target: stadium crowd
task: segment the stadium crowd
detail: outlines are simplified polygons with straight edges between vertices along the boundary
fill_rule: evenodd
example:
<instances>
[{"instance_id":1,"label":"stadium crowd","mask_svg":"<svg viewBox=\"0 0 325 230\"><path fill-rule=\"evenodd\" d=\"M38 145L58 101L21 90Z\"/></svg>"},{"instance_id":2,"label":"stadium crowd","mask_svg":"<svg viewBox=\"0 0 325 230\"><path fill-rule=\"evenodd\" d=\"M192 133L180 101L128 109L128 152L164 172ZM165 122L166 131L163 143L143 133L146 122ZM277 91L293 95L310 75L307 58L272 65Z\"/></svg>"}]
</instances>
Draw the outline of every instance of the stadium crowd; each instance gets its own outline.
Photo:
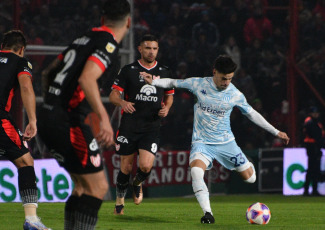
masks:
<instances>
[{"instance_id":1,"label":"stadium crowd","mask_svg":"<svg viewBox=\"0 0 325 230\"><path fill-rule=\"evenodd\" d=\"M187 0L134 0L133 20L134 46L137 47L139 40L144 34L150 33L158 36L160 45L158 61L172 69L175 78L199 77L211 75L213 61L219 54L228 54L235 60L239 67L233 82L238 89L243 92L250 104L269 121L283 131L288 132L288 106L286 87L287 66L286 60L289 44L289 21L288 12L289 0L207 0L203 1ZM102 0L72 0L68 1L60 0L22 0L21 4L20 25L28 40L29 44L48 45L67 45L73 38L87 30L92 26L98 24ZM325 55L325 0L299 0L299 48L297 58L298 65L319 91L325 87L324 75L325 69L324 59ZM182 150L190 148L193 119L193 108L194 98L186 91L176 90L174 104L168 117L163 120L161 148L165 149ZM265 147L281 147L281 142L256 126L250 124L247 119L239 115L239 111L235 110L231 115L233 131L238 138L238 145L244 149L253 149ZM1 0L0 5L1 9L0 18L0 41L3 32L13 28L13 0ZM30 60L33 64L35 92L40 96L41 92L40 74L42 70L49 62L48 57L40 56L30 56ZM299 97L299 120L303 119L306 113L305 109L312 105L317 105L317 101L302 81L298 81L298 85L305 94Z\"/></svg>"}]
</instances>

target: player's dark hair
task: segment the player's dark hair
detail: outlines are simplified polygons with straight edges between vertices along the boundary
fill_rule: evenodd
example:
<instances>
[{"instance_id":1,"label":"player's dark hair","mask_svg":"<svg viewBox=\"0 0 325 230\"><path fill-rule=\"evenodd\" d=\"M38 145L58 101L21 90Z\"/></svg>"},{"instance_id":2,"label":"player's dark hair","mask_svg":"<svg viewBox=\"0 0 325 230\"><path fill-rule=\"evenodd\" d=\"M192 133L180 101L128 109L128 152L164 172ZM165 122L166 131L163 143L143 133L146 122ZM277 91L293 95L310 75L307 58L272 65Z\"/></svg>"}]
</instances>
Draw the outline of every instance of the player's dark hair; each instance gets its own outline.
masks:
<instances>
[{"instance_id":1,"label":"player's dark hair","mask_svg":"<svg viewBox=\"0 0 325 230\"><path fill-rule=\"evenodd\" d=\"M19 30L13 30L6 32L4 35L2 45L2 49L11 49L16 52L23 47L26 47L27 43L25 37L21 31Z\"/></svg>"},{"instance_id":2,"label":"player's dark hair","mask_svg":"<svg viewBox=\"0 0 325 230\"><path fill-rule=\"evenodd\" d=\"M156 41L158 44L158 38L155 36L151 34L145 34L141 39L139 43L139 45L146 41Z\"/></svg>"},{"instance_id":3,"label":"player's dark hair","mask_svg":"<svg viewBox=\"0 0 325 230\"><path fill-rule=\"evenodd\" d=\"M237 65L229 56L225 55L219 55L216 59L214 65L214 69L216 69L219 73L226 74L232 73L236 71Z\"/></svg>"},{"instance_id":4,"label":"player's dark hair","mask_svg":"<svg viewBox=\"0 0 325 230\"><path fill-rule=\"evenodd\" d=\"M112 21L119 21L123 20L126 16L130 14L130 5L128 1L126 0L107 0L104 4L104 5L101 12L103 16L105 16L106 19Z\"/></svg>"}]
</instances>

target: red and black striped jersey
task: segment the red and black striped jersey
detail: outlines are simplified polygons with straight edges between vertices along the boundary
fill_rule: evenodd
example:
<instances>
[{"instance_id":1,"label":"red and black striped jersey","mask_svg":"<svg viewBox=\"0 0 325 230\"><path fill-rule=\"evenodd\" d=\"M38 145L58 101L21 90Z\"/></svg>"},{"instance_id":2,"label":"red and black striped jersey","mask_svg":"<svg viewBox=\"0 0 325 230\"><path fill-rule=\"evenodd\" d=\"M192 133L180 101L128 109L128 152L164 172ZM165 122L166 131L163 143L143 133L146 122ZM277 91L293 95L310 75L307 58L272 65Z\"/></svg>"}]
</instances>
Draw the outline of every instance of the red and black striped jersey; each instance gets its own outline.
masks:
<instances>
[{"instance_id":1,"label":"red and black striped jersey","mask_svg":"<svg viewBox=\"0 0 325 230\"><path fill-rule=\"evenodd\" d=\"M105 26L97 28L95 28L74 40L63 53L58 56L62 61L59 67L51 74L50 79L52 79L45 97L45 103L49 106L60 106L65 109L70 110L74 109L84 114L88 114L91 110L89 105L85 99L85 96L78 83L78 80L81 74L87 60L93 61L102 69L103 73L98 83L102 84L110 82L110 85L100 85L100 87L111 88L113 81L107 78L116 77L119 69L118 52L118 44L115 40L111 30Z\"/></svg>"},{"instance_id":2,"label":"red and black striped jersey","mask_svg":"<svg viewBox=\"0 0 325 230\"><path fill-rule=\"evenodd\" d=\"M170 95L174 94L174 89L165 89L156 87L145 83L144 79L140 76L139 72L146 72L152 74L154 79L157 78L173 78L171 72L168 67L161 65L156 61L151 68L144 67L139 60L122 68L112 87L112 88L124 93L124 97L126 101L133 102L136 110L133 114L123 113L121 121L120 129L124 127L141 132L154 130L160 127L160 118L157 114L161 108L164 97L164 95Z\"/></svg>"},{"instance_id":3,"label":"red and black striped jersey","mask_svg":"<svg viewBox=\"0 0 325 230\"><path fill-rule=\"evenodd\" d=\"M7 116L7 115L11 108L11 104L15 91L19 87L18 77L24 74L26 74L32 78L32 66L30 62L26 59L15 54L9 51L0 51L0 74L1 78L0 91L0 117Z\"/></svg>"}]
</instances>

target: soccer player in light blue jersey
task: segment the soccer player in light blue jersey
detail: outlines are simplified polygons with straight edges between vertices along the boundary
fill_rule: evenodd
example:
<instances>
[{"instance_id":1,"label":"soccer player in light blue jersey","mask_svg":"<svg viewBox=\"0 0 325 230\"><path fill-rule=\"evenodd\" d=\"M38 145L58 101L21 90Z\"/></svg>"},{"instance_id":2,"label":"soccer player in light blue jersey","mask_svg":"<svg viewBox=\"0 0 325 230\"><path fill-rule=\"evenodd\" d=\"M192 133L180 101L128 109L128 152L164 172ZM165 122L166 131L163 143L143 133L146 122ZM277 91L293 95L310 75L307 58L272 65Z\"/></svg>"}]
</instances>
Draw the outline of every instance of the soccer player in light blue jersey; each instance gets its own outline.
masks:
<instances>
[{"instance_id":1,"label":"soccer player in light blue jersey","mask_svg":"<svg viewBox=\"0 0 325 230\"><path fill-rule=\"evenodd\" d=\"M190 162L193 191L205 215L201 219L201 223L205 223L209 224L215 222L211 209L208 189L204 181L204 171L211 169L213 160L217 160L221 165L230 170L236 170L246 183L254 183L256 179L256 174L254 166L246 157L236 142L230 126L230 115L234 107L238 107L243 115L259 126L281 139L287 145L289 141L287 134L276 129L270 124L256 111L248 104L244 95L231 83L237 66L229 56L219 55L214 64L213 73L213 77L195 78L188 78L184 80L164 79L157 79L153 80L151 75L145 72L140 73L147 83L158 87L167 88L182 88L187 89L193 93L197 98L197 102L194 106L194 119L191 150L190 155Z\"/></svg>"}]
</instances>

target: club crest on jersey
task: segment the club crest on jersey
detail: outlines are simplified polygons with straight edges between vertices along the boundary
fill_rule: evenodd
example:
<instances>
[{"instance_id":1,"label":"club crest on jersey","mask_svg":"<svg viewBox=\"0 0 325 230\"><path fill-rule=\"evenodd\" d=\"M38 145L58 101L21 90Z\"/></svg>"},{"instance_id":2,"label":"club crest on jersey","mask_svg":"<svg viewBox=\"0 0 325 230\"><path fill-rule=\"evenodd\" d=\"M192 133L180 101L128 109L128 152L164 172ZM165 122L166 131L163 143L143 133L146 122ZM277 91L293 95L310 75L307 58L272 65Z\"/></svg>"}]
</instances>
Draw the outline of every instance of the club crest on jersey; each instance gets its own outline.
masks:
<instances>
[{"instance_id":1,"label":"club crest on jersey","mask_svg":"<svg viewBox=\"0 0 325 230\"><path fill-rule=\"evenodd\" d=\"M144 80L142 76L140 74L139 76L139 80L140 82L144 82Z\"/></svg>"},{"instance_id":2,"label":"club crest on jersey","mask_svg":"<svg viewBox=\"0 0 325 230\"><path fill-rule=\"evenodd\" d=\"M118 141L121 143L128 143L127 137L126 139L124 136L118 136L117 138L117 142Z\"/></svg>"},{"instance_id":3,"label":"club crest on jersey","mask_svg":"<svg viewBox=\"0 0 325 230\"><path fill-rule=\"evenodd\" d=\"M29 61L28 63L28 67L31 69L32 69L32 65Z\"/></svg>"},{"instance_id":4,"label":"club crest on jersey","mask_svg":"<svg viewBox=\"0 0 325 230\"><path fill-rule=\"evenodd\" d=\"M159 97L153 96L152 95L152 94L156 94L157 92L156 88L154 86L146 84L140 89L140 93L137 94L135 99L137 100L144 101L150 101L157 102L158 98Z\"/></svg>"},{"instance_id":5,"label":"club crest on jersey","mask_svg":"<svg viewBox=\"0 0 325 230\"><path fill-rule=\"evenodd\" d=\"M111 43L109 41L107 45L106 44L106 49L108 53L113 53L116 47L114 47L116 46Z\"/></svg>"},{"instance_id":6,"label":"club crest on jersey","mask_svg":"<svg viewBox=\"0 0 325 230\"><path fill-rule=\"evenodd\" d=\"M225 95L222 100L226 102L229 102L231 97L229 95Z\"/></svg>"},{"instance_id":7,"label":"club crest on jersey","mask_svg":"<svg viewBox=\"0 0 325 230\"><path fill-rule=\"evenodd\" d=\"M97 156L90 156L90 160L92 164L96 167L99 167L101 165L101 161L100 154L95 155Z\"/></svg>"}]
</instances>

